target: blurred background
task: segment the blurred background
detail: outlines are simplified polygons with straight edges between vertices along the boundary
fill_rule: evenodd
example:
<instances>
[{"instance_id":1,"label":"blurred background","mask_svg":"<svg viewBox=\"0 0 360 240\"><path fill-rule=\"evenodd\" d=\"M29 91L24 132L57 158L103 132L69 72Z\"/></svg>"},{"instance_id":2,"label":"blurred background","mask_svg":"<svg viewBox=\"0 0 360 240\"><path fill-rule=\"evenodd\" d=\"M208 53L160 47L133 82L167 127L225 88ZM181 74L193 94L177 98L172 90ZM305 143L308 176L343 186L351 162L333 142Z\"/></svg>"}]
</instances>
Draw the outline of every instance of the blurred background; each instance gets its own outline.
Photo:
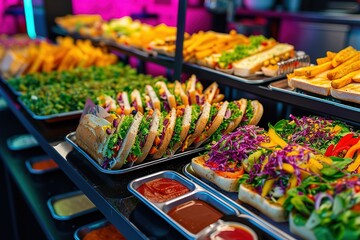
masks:
<instances>
[{"instance_id":1,"label":"blurred background","mask_svg":"<svg viewBox=\"0 0 360 240\"><path fill-rule=\"evenodd\" d=\"M312 60L324 55L326 50L337 51L349 45L360 48L360 31L359 0L318 0L314 1L308 0L187 0L186 31L192 33L202 30L212 30L220 32L227 32L232 29L236 29L240 33L247 35L254 34L262 34L268 37L272 37L279 41L292 44L299 50L306 50ZM164 23L171 26L176 26L177 18L178 0L73 0L52 1L48 0L0 0L0 34L12 34L26 32L32 37L47 37L51 39L55 36L52 30L55 24L53 19L57 16L63 16L67 14L100 14L105 20L127 16L134 18L153 25Z\"/></svg>"}]
</instances>

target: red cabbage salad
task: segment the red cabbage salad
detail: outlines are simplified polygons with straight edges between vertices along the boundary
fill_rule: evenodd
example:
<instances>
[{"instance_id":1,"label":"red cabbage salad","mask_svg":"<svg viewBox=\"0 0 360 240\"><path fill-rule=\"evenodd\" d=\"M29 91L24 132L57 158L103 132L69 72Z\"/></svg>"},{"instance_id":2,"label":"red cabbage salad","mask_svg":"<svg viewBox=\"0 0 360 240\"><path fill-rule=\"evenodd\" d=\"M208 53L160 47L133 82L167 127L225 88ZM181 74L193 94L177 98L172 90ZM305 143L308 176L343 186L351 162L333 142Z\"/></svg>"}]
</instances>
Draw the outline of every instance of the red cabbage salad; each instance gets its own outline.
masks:
<instances>
[{"instance_id":1,"label":"red cabbage salad","mask_svg":"<svg viewBox=\"0 0 360 240\"><path fill-rule=\"evenodd\" d=\"M262 128L252 125L248 125L246 126L242 126L238 128L233 132L225 135L217 142L210 147L208 152L209 158L205 163L206 166L215 171L226 171L233 172L239 170L242 166L243 160L248 159L251 155L260 150L265 152L260 145L261 143L270 141L266 135L266 131Z\"/></svg>"}]
</instances>

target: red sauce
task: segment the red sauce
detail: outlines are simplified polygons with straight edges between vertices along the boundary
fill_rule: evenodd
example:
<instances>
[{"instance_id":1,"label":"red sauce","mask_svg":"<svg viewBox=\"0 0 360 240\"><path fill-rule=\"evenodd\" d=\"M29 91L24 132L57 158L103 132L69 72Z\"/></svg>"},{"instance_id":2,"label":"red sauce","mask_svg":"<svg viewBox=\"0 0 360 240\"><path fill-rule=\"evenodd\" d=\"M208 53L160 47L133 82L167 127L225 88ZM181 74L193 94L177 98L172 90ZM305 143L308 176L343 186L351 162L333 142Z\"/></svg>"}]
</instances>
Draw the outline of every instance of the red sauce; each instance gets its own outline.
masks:
<instances>
[{"instance_id":1,"label":"red sauce","mask_svg":"<svg viewBox=\"0 0 360 240\"><path fill-rule=\"evenodd\" d=\"M182 195L190 191L187 187L175 180L167 178L159 178L145 183L140 186L137 190L137 191L150 201L158 203L164 202Z\"/></svg>"},{"instance_id":2,"label":"red sauce","mask_svg":"<svg viewBox=\"0 0 360 240\"><path fill-rule=\"evenodd\" d=\"M91 231L84 236L83 240L124 240L126 239L117 229L114 225L110 224L110 225L105 226Z\"/></svg>"},{"instance_id":3,"label":"red sauce","mask_svg":"<svg viewBox=\"0 0 360 240\"><path fill-rule=\"evenodd\" d=\"M210 240L252 240L257 239L255 233L250 232L246 226L236 225L228 225L223 227L219 230L210 235Z\"/></svg>"},{"instance_id":4,"label":"red sauce","mask_svg":"<svg viewBox=\"0 0 360 240\"><path fill-rule=\"evenodd\" d=\"M168 212L168 215L190 232L196 234L209 225L215 222L223 216L223 214L215 208L209 204L201 200L192 200L175 207Z\"/></svg>"},{"instance_id":5,"label":"red sauce","mask_svg":"<svg viewBox=\"0 0 360 240\"><path fill-rule=\"evenodd\" d=\"M32 168L35 170L45 170L54 168L58 168L58 166L56 162L52 159L44 159L46 160L39 161L32 163Z\"/></svg>"}]
</instances>

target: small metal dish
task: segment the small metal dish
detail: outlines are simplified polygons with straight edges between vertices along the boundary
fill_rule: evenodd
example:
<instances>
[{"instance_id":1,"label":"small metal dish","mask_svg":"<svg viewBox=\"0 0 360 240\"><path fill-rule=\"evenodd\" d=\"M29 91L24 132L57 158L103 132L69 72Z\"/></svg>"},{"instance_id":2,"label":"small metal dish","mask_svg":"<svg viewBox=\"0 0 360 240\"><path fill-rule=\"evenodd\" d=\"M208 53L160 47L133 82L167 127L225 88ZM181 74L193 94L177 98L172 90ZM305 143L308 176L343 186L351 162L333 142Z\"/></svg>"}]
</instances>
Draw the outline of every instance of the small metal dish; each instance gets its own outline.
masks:
<instances>
[{"instance_id":1,"label":"small metal dish","mask_svg":"<svg viewBox=\"0 0 360 240\"><path fill-rule=\"evenodd\" d=\"M73 191L75 192L71 192L63 194L56 195L52 197L47 201L47 205L53 218L57 220L69 220L89 213L93 212L97 210L96 206L80 191ZM57 208L56 205L58 204L62 204L61 206L67 207L72 205L72 207L75 206L71 204L82 204L81 208L83 208L81 211L74 210L73 209L67 211L71 213L65 214L61 214ZM88 207L89 208L84 208L84 203L88 205ZM81 199L73 199L76 197L81 197Z\"/></svg>"},{"instance_id":2,"label":"small metal dish","mask_svg":"<svg viewBox=\"0 0 360 240\"><path fill-rule=\"evenodd\" d=\"M42 169L38 169L34 168L34 164L37 163L39 163L43 161L48 161L50 160L55 161L50 158L51 157L44 155L46 156L39 156L31 158L27 160L26 160L25 164L29 172L33 174L43 174L54 171L59 169L59 167L57 166L52 166Z\"/></svg>"}]
</instances>

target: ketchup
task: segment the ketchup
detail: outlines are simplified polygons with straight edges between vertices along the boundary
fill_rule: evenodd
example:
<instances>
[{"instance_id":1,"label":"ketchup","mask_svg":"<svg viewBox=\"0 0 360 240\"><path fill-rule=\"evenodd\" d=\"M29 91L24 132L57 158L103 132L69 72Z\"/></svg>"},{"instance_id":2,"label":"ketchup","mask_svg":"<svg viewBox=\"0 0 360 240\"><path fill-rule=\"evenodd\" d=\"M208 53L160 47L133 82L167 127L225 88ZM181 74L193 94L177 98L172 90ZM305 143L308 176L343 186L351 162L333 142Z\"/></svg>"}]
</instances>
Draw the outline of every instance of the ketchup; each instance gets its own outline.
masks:
<instances>
[{"instance_id":1,"label":"ketchup","mask_svg":"<svg viewBox=\"0 0 360 240\"><path fill-rule=\"evenodd\" d=\"M32 163L32 168L36 170L45 170L54 168L58 168L58 166L56 162L52 159L46 159L36 162Z\"/></svg>"},{"instance_id":2,"label":"ketchup","mask_svg":"<svg viewBox=\"0 0 360 240\"><path fill-rule=\"evenodd\" d=\"M167 178L159 178L145 183L140 186L137 190L142 195L149 200L153 202L158 203L164 202L182 195L190 191L187 187L175 180Z\"/></svg>"},{"instance_id":3,"label":"ketchup","mask_svg":"<svg viewBox=\"0 0 360 240\"><path fill-rule=\"evenodd\" d=\"M226 225L219 230L210 235L210 240L252 240L257 239L255 233L252 233L252 230L249 230L248 227L244 226L236 225Z\"/></svg>"}]
</instances>

